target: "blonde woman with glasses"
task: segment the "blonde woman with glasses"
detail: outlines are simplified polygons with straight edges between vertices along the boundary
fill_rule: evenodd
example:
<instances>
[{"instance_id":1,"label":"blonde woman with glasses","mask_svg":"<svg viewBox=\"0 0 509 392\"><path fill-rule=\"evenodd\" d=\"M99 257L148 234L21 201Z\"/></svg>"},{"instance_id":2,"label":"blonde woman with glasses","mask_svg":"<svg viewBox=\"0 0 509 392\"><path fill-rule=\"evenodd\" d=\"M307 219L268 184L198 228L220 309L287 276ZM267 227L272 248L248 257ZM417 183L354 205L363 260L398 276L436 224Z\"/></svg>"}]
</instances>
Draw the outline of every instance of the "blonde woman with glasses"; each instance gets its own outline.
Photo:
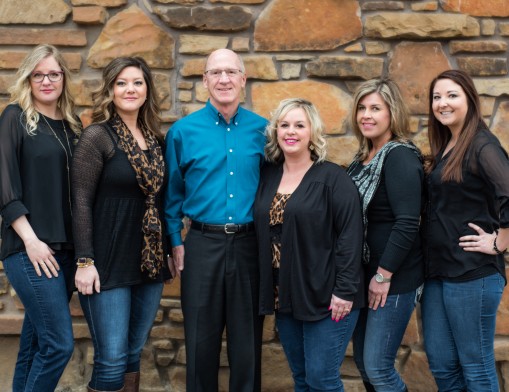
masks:
<instances>
[{"instance_id":1,"label":"blonde woman with glasses","mask_svg":"<svg viewBox=\"0 0 509 392\"><path fill-rule=\"evenodd\" d=\"M20 338L20 346L12 388L14 392L27 391L54 391L73 351L73 334L68 302L72 294L74 263L73 240L71 227L70 163L81 126L74 113L74 102L69 90L69 72L61 55L55 47L48 45L39 45L25 58L19 68L15 85L11 89L11 104L7 106L0 117L0 212L2 219L0 255L7 277L25 307L25 317Z\"/></svg>"}]
</instances>

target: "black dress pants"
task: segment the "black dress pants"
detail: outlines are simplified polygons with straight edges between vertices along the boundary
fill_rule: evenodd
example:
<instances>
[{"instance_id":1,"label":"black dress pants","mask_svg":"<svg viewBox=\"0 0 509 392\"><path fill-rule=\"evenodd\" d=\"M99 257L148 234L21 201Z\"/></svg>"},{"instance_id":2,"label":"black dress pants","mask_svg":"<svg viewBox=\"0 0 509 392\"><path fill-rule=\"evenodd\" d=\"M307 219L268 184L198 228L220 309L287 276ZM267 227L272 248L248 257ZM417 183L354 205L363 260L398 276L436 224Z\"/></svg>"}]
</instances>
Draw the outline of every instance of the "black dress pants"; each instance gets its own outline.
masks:
<instances>
[{"instance_id":1,"label":"black dress pants","mask_svg":"<svg viewBox=\"0 0 509 392\"><path fill-rule=\"evenodd\" d=\"M185 242L184 269L182 273L181 290L181 300L184 319L186 354L186 392L214 392L218 390L218 375L223 332L226 325L227 351L230 370L229 391L242 392L259 392L261 388L261 343L263 323L263 317L258 315L259 274L256 236L254 232L233 234L203 232L192 228L188 233Z\"/></svg>"}]
</instances>

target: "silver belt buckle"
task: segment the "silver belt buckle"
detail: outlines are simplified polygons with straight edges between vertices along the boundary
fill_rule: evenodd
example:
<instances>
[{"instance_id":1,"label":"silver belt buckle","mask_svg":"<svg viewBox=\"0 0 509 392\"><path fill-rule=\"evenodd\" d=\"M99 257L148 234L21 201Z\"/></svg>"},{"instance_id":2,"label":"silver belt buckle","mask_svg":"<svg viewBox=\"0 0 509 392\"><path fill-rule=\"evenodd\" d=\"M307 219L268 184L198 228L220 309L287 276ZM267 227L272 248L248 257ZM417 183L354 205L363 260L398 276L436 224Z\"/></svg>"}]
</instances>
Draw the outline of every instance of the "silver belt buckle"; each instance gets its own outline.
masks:
<instances>
[{"instance_id":1,"label":"silver belt buckle","mask_svg":"<svg viewBox=\"0 0 509 392\"><path fill-rule=\"evenodd\" d=\"M229 231L229 228L234 227L238 226L237 225L232 223L228 223L224 225L224 230L225 234L234 234L237 232L235 231Z\"/></svg>"}]
</instances>

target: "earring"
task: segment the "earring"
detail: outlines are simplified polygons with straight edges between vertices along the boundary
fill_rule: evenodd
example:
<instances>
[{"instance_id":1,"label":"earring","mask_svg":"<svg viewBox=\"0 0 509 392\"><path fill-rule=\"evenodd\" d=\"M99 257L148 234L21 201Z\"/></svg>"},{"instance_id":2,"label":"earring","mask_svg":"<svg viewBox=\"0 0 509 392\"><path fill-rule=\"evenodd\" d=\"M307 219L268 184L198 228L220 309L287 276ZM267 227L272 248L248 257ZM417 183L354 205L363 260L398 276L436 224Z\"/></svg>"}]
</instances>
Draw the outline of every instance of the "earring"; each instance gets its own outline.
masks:
<instances>
[{"instance_id":1,"label":"earring","mask_svg":"<svg viewBox=\"0 0 509 392\"><path fill-rule=\"evenodd\" d=\"M314 150L314 146L313 145L309 145L309 150L313 151Z\"/></svg>"}]
</instances>

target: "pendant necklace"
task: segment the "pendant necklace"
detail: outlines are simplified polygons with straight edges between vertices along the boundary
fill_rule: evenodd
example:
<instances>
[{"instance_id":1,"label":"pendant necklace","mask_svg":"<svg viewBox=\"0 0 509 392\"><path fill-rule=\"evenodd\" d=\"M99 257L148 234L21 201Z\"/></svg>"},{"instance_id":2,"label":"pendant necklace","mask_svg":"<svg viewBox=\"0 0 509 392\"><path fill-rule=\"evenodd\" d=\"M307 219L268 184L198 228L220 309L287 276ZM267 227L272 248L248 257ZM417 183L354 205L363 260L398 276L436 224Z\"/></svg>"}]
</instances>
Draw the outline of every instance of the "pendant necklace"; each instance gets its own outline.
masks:
<instances>
[{"instance_id":1,"label":"pendant necklace","mask_svg":"<svg viewBox=\"0 0 509 392\"><path fill-rule=\"evenodd\" d=\"M69 153L65 147L65 146L49 123L45 116L41 114L42 117L51 131L54 136L63 149L65 153L66 159L66 164L68 184L68 195L71 218L72 216L72 210L71 195L70 172L70 163L69 154L72 159L72 152L67 134L67 131L63 119L61 120L62 122L64 132L67 143L69 149Z\"/></svg>"}]
</instances>

